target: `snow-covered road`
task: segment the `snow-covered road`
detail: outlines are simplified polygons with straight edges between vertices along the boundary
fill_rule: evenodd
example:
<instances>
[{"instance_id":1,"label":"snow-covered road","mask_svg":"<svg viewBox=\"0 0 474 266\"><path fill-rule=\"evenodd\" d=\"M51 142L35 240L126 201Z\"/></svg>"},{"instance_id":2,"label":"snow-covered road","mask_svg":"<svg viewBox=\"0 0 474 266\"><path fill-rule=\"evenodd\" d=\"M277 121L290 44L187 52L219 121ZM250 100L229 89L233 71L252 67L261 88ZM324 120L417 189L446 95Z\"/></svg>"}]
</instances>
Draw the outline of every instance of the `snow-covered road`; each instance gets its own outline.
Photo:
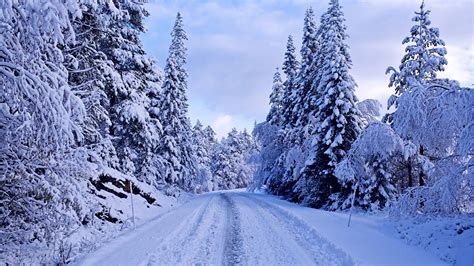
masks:
<instances>
[{"instance_id":1,"label":"snow-covered road","mask_svg":"<svg viewBox=\"0 0 474 266\"><path fill-rule=\"evenodd\" d=\"M168 212L105 245L94 253L88 255L78 262L82 265L231 265L237 264L250 265L335 265L370 264L440 265L442 262L420 250L405 245L401 241L381 232L367 221L355 217L353 226L347 228L347 220L345 215L315 210L298 206L267 195L238 192L204 194L175 209Z\"/></svg>"}]
</instances>

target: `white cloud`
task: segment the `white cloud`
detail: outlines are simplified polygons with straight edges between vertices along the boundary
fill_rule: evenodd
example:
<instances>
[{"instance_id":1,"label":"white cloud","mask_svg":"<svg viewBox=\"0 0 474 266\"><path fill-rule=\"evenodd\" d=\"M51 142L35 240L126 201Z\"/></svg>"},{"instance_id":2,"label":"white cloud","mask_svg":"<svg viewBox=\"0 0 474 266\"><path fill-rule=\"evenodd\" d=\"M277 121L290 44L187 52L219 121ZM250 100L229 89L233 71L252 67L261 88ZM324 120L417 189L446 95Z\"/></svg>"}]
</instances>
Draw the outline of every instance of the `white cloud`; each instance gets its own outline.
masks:
<instances>
[{"instance_id":1,"label":"white cloud","mask_svg":"<svg viewBox=\"0 0 474 266\"><path fill-rule=\"evenodd\" d=\"M469 47L464 48L456 46L448 46L448 53L445 58L449 61L445 71L438 76L453 79L459 81L462 86L472 86L474 83L474 44L472 42Z\"/></svg>"},{"instance_id":2,"label":"white cloud","mask_svg":"<svg viewBox=\"0 0 474 266\"><path fill-rule=\"evenodd\" d=\"M227 133L231 131L234 126L235 128L235 124L231 116L227 114L219 114L212 123L211 126L215 131L218 137L218 138L225 137Z\"/></svg>"}]
</instances>

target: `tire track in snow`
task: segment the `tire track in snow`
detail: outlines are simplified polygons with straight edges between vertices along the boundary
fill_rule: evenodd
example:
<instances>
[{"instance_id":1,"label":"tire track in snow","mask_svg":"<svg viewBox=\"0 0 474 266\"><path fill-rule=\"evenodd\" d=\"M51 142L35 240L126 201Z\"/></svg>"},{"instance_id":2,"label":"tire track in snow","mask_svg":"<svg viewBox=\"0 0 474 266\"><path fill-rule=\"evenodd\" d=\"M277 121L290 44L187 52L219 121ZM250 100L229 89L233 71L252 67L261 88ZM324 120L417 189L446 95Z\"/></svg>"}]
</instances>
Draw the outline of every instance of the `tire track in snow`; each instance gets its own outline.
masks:
<instances>
[{"instance_id":1,"label":"tire track in snow","mask_svg":"<svg viewBox=\"0 0 474 266\"><path fill-rule=\"evenodd\" d=\"M254 202L247 198L236 194L234 197L242 214L242 231L244 238L244 250L249 253L248 260L245 264L250 265L313 265L314 261L310 255L295 241L292 234L278 223L273 217L266 215L266 212L256 205Z\"/></svg>"},{"instance_id":2,"label":"tire track in snow","mask_svg":"<svg viewBox=\"0 0 474 266\"><path fill-rule=\"evenodd\" d=\"M215 197L210 196L206 203L202 204L190 217L192 219L184 219L172 232L162 239L155 253L150 254L146 265L155 265L156 261L157 261L159 265L170 265L186 263L186 261L183 261L185 252L190 251L184 247L188 246L195 237L205 215L209 212L209 208Z\"/></svg>"},{"instance_id":3,"label":"tire track in snow","mask_svg":"<svg viewBox=\"0 0 474 266\"><path fill-rule=\"evenodd\" d=\"M272 204L265 202L257 197L253 197L247 194L241 194L241 196L249 200L259 208L261 214L269 218L280 225L291 233L297 243L312 257L314 262L319 265L353 265L355 264L351 257L346 253L318 234L316 230L299 218L280 208Z\"/></svg>"},{"instance_id":4,"label":"tire track in snow","mask_svg":"<svg viewBox=\"0 0 474 266\"><path fill-rule=\"evenodd\" d=\"M194 265L214 265L220 263L222 259L222 252L219 252L220 248L224 246L224 241L225 229L224 225L226 221L225 210L222 205L222 201L221 197L217 195L213 195L212 203L209 207L210 212L203 218L195 234L195 237L189 241L187 246L194 247L194 248L188 249L189 259L188 261Z\"/></svg>"},{"instance_id":5,"label":"tire track in snow","mask_svg":"<svg viewBox=\"0 0 474 266\"><path fill-rule=\"evenodd\" d=\"M224 201L226 210L226 223L225 232L226 232L224 244L223 257L222 265L236 265L242 263L243 257L244 256L243 249L243 241L241 233L241 228L239 214L234 201L230 197L227 193L221 193L220 196L223 201Z\"/></svg>"}]
</instances>

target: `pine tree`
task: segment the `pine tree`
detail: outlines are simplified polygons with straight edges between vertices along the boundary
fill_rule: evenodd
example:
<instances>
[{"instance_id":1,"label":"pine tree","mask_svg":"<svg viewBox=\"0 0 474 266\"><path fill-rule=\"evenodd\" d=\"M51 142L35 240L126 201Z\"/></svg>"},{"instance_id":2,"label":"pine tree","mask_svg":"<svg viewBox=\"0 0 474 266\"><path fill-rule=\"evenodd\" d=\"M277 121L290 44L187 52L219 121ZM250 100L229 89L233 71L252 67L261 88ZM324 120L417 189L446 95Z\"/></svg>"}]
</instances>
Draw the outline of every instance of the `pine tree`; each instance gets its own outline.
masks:
<instances>
[{"instance_id":1,"label":"pine tree","mask_svg":"<svg viewBox=\"0 0 474 266\"><path fill-rule=\"evenodd\" d=\"M283 123L283 103L282 105L283 99L284 88L280 73L278 68L277 68L273 78L273 84L272 91L270 95L270 110L267 116L267 122L268 122L274 125L281 126Z\"/></svg>"},{"instance_id":2,"label":"pine tree","mask_svg":"<svg viewBox=\"0 0 474 266\"><path fill-rule=\"evenodd\" d=\"M153 155L153 150L160 137L159 126L152 122L148 109L150 99L146 96L151 82L150 78L153 74L153 63L145 53L139 38L140 34L144 32L143 20L148 14L142 5L129 1L117 1L106 5L108 9L103 9L100 15L106 23L105 31L101 36L99 49L112 61L114 67L113 71L103 73L105 77L105 91L110 104L108 108L112 125L109 131L113 137L113 143L120 161L120 169L123 173L137 177L139 181L144 181L150 184L155 183L156 177L147 170L154 159L149 157Z\"/></svg>"},{"instance_id":3,"label":"pine tree","mask_svg":"<svg viewBox=\"0 0 474 266\"><path fill-rule=\"evenodd\" d=\"M207 149L208 155L210 159L209 164L208 166L211 172L211 178L209 186L209 191L217 190L218 189L219 181L217 177L213 174L213 168L215 164L214 158L215 160L217 152L219 145L219 144L217 140L215 131L213 130L211 126L207 126L203 131L203 135L206 140L208 144Z\"/></svg>"},{"instance_id":4,"label":"pine tree","mask_svg":"<svg viewBox=\"0 0 474 266\"><path fill-rule=\"evenodd\" d=\"M152 184L156 186L160 186L164 184L164 180L160 177L165 163L162 157L156 152L159 148L163 129L160 120L160 113L159 104L162 96L161 94L162 74L161 70L155 67L150 73L147 73L146 78L147 86L145 90L148 104L147 104L146 109L149 115L148 125L153 133L158 135L156 136L150 136L150 142L146 145L145 150L142 151L144 155L141 164L140 170L137 176L141 176L140 180L146 181L148 184Z\"/></svg>"},{"instance_id":5,"label":"pine tree","mask_svg":"<svg viewBox=\"0 0 474 266\"><path fill-rule=\"evenodd\" d=\"M215 132L210 125L203 129L203 134L206 139L208 143L213 143L213 144L217 143L216 137L216 133Z\"/></svg>"},{"instance_id":6,"label":"pine tree","mask_svg":"<svg viewBox=\"0 0 474 266\"><path fill-rule=\"evenodd\" d=\"M440 38L439 28L431 27L431 22L429 18L430 10L425 10L424 0L420 7L420 11L416 12L412 20L416 23L410 30L410 35L403 40L402 44L408 44L404 51L408 52L403 56L398 72L393 66L387 69L386 73L392 73L390 77L389 87L395 87L395 94L390 97L388 103L388 109L392 106L398 107L398 97L411 87L424 82L434 80L437 76L437 72L444 71L447 61L444 56L447 54L444 41ZM383 119L391 124L392 116L389 114Z\"/></svg>"},{"instance_id":7,"label":"pine tree","mask_svg":"<svg viewBox=\"0 0 474 266\"><path fill-rule=\"evenodd\" d=\"M163 131L163 138L159 150L159 154L167 161L166 168L164 173L165 181L171 184L178 184L186 189L190 189L190 183L194 177L196 169L196 163L191 141L191 130L189 118L187 116L187 102L186 93L187 85L186 80L187 74L184 68L186 57L184 42L187 39L182 26L182 16L178 13L172 34L172 40L168 57L165 69L164 82L162 86L162 98L159 105L160 113L160 121L162 121Z\"/></svg>"},{"instance_id":8,"label":"pine tree","mask_svg":"<svg viewBox=\"0 0 474 266\"><path fill-rule=\"evenodd\" d=\"M393 179L392 175L387 167L388 161L380 158L371 158L368 163L368 169L372 169L370 170L368 178L363 181L360 187L360 194L364 195L361 205L364 209L375 210L382 209L388 206L390 202L394 200L396 195L398 194L396 189L393 183Z\"/></svg>"},{"instance_id":9,"label":"pine tree","mask_svg":"<svg viewBox=\"0 0 474 266\"><path fill-rule=\"evenodd\" d=\"M318 65L315 64L316 55L318 50L317 29L314 17L314 13L312 8L309 8L306 12L304 22L302 47L301 48L301 69L298 74L297 81L297 87L296 98L297 102L295 109L293 121L297 121L297 125L303 128L308 126L308 117L311 111L315 109L315 104L317 97L314 91L310 92L311 87L313 83L313 80L318 70Z\"/></svg>"},{"instance_id":10,"label":"pine tree","mask_svg":"<svg viewBox=\"0 0 474 266\"><path fill-rule=\"evenodd\" d=\"M64 46L63 52L65 55L65 64L68 69L69 77L68 82L71 87L74 94L81 98L86 110L86 118L82 127L84 132L85 144L88 148L90 156L92 160L109 167L119 168L118 158L110 136L110 127L112 123L109 116L109 107L110 103L105 91L106 75L103 73L111 73L114 69L114 65L100 49L100 37L103 31L106 31L107 25L102 19L101 15L108 7L102 4L84 3L83 10L81 16L72 19L72 25L77 39L69 42L67 46Z\"/></svg>"},{"instance_id":11,"label":"pine tree","mask_svg":"<svg viewBox=\"0 0 474 266\"><path fill-rule=\"evenodd\" d=\"M197 171L196 178L191 186L193 190L199 193L202 192L211 191L214 189L212 176L211 169L213 152L217 143L215 139L215 133L209 125L204 129L199 119L193 128L193 133L192 137L193 143L193 149L195 152L197 163Z\"/></svg>"},{"instance_id":12,"label":"pine tree","mask_svg":"<svg viewBox=\"0 0 474 266\"><path fill-rule=\"evenodd\" d=\"M321 53L323 57L321 68L321 80L319 80L317 90L320 95L318 102L318 111L317 115L320 122L315 129L316 141L313 141L316 153L306 170L306 175L315 180L309 201L314 207L321 207L331 203L328 199L333 193L340 192L341 186L334 174L334 169L338 162L342 159L361 130L360 114L355 104L357 99L354 93L356 84L349 73L351 62L346 41L347 36L342 9L337 0L331 0L329 9L323 16L326 20L324 25L326 29L321 36ZM341 193L347 193L351 186L346 183Z\"/></svg>"},{"instance_id":13,"label":"pine tree","mask_svg":"<svg viewBox=\"0 0 474 266\"><path fill-rule=\"evenodd\" d=\"M319 97L315 90L311 90L320 67L316 63L317 56L319 51L318 47L317 32L313 9L309 8L306 12L304 21L303 34L303 38L301 50L301 67L297 77L297 87L295 99L296 103L293 110L293 120L296 126L285 134L285 141L290 147L284 156L282 156L280 161L286 161L285 165L286 171L283 177L281 185L283 189L282 192L288 195L292 199L300 200L305 197L308 183L305 176L300 174L300 170L301 160L288 160L288 158L293 158L297 154L304 157L308 149L308 143L314 142L311 137L312 130L316 124L316 118L312 117L317 111L316 101Z\"/></svg>"},{"instance_id":14,"label":"pine tree","mask_svg":"<svg viewBox=\"0 0 474 266\"><path fill-rule=\"evenodd\" d=\"M286 81L284 82L283 113L283 127L292 127L294 124L293 117L294 107L296 103L296 79L299 68L299 63L296 58L296 50L293 43L293 37L290 35L287 42L287 50L285 53L285 58L282 69L286 76Z\"/></svg>"},{"instance_id":15,"label":"pine tree","mask_svg":"<svg viewBox=\"0 0 474 266\"><path fill-rule=\"evenodd\" d=\"M277 139L282 142L284 148L275 163L275 174L282 174L273 176L272 180L276 180L279 185L274 187L279 190L282 189L286 191L288 190L285 188L291 187L293 183L291 170L291 166L286 165L287 159L286 161L288 151L300 143L298 138L295 138L297 130L295 127L296 123L297 112L296 107L299 101L297 90L297 78L300 65L296 58L296 54L292 36L288 36L287 49L285 53L285 59L283 65L283 71L285 74L287 79L284 83L283 104L283 115L282 126L283 130L278 134Z\"/></svg>"},{"instance_id":16,"label":"pine tree","mask_svg":"<svg viewBox=\"0 0 474 266\"><path fill-rule=\"evenodd\" d=\"M397 196L398 192L395 186L395 181L400 182L400 180L394 180L399 159L403 159L404 142L394 131L389 125L379 122L374 122L364 129L351 147L342 161L336 166L335 173L341 184L352 184L352 193L341 196L341 208L349 208L353 201L355 205L367 210L378 210L387 207Z\"/></svg>"},{"instance_id":17,"label":"pine tree","mask_svg":"<svg viewBox=\"0 0 474 266\"><path fill-rule=\"evenodd\" d=\"M222 140L217 147L216 151L213 158L213 164L212 171L215 179L218 183L218 189L231 189L247 187L251 182L253 176L254 170L249 162L250 158L257 150L256 144L253 138L246 131L242 132L238 132L234 127L226 138Z\"/></svg>"}]
</instances>

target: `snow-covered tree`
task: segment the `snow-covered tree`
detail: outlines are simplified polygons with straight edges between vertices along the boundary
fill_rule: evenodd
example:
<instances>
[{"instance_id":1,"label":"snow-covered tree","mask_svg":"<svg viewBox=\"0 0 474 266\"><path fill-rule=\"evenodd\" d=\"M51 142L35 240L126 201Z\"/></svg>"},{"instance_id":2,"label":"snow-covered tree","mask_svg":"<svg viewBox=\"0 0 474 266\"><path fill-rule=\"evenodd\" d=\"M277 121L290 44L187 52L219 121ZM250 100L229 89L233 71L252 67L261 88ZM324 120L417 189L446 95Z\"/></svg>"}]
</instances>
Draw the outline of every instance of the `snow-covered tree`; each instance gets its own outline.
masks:
<instances>
[{"instance_id":1,"label":"snow-covered tree","mask_svg":"<svg viewBox=\"0 0 474 266\"><path fill-rule=\"evenodd\" d=\"M187 84L186 80L187 74L184 65L186 62L186 51L184 44L186 37L183 27L182 16L178 13L172 33L172 40L165 69L164 80L162 87L162 96L159 105L160 115L159 117L162 124L163 134L162 140L158 152L166 161L163 176L166 182L170 184L178 184L187 189L191 189L190 184L195 175L196 162L191 140L191 127L187 112L188 105L186 96Z\"/></svg>"},{"instance_id":2,"label":"snow-covered tree","mask_svg":"<svg viewBox=\"0 0 474 266\"><path fill-rule=\"evenodd\" d=\"M218 189L231 189L247 187L251 182L254 171L254 167L249 162L250 157L256 152L257 147L255 142L249 134L245 132L238 132L235 128L230 132L229 132L227 137L221 141L217 147L214 155L212 171L215 179L218 183Z\"/></svg>"},{"instance_id":3,"label":"snow-covered tree","mask_svg":"<svg viewBox=\"0 0 474 266\"><path fill-rule=\"evenodd\" d=\"M148 112L150 99L147 97L154 72L153 62L145 53L139 37L144 30L143 20L148 14L142 5L132 1L110 1L105 4L105 8L100 9L100 16L105 25L105 32L99 35L99 48L113 64L114 68L109 72L104 72L105 80L104 89L110 104L108 108L110 118L112 123L110 131L120 164L121 172L130 175L136 175L139 180L153 185L156 180L156 171L152 170L151 164L155 161L153 151L160 136L160 127Z\"/></svg>"},{"instance_id":4,"label":"snow-covered tree","mask_svg":"<svg viewBox=\"0 0 474 266\"><path fill-rule=\"evenodd\" d=\"M275 143L282 145L281 153L275 163L274 168L272 171L272 176L268 181L270 190L278 194L280 193L282 187L292 187L293 181L284 185L282 183L288 168L285 164L288 150L298 144L298 138L295 137L298 130L294 128L297 120L296 109L299 102L298 96L298 85L297 81L300 64L296 58L296 51L291 34L288 38L283 67L283 71L286 75L286 79L284 83L284 89L282 105L283 113L282 125L281 126L284 130L278 132L274 139Z\"/></svg>"},{"instance_id":5,"label":"snow-covered tree","mask_svg":"<svg viewBox=\"0 0 474 266\"><path fill-rule=\"evenodd\" d=\"M141 180L156 186L160 186L164 184L161 174L165 164L165 162L161 156L156 152L159 148L163 129L160 120L160 111L159 106L162 95L161 94L162 74L161 69L159 69L155 66L151 72L147 73L146 78L146 82L147 86L145 90L147 103L146 110L149 115L148 124L150 131L157 136L149 136L150 140L143 151L143 157L137 176L140 176L139 180Z\"/></svg>"},{"instance_id":6,"label":"snow-covered tree","mask_svg":"<svg viewBox=\"0 0 474 266\"><path fill-rule=\"evenodd\" d=\"M398 193L395 183L392 164L396 157L403 158L403 154L404 142L389 126L380 122L373 122L364 129L352 146L345 157L336 167L335 173L341 184L352 184L352 193L346 196L343 200L342 208L349 208L352 202L352 197L355 197L354 204L365 209L376 210L387 207L389 203L393 201Z\"/></svg>"},{"instance_id":7,"label":"snow-covered tree","mask_svg":"<svg viewBox=\"0 0 474 266\"><path fill-rule=\"evenodd\" d=\"M1 1L0 6L0 193L0 244L6 253L12 255L19 251L21 256L28 256L31 250L20 245L36 245L39 249L53 246L52 259L58 263L65 263L58 258L57 249L62 240L78 226L91 205L87 206L88 196L81 194L81 189L85 189L84 182L88 177L88 165L82 149L77 147L85 140L81 127L86 111L80 99L73 94L68 83L68 73L64 66L64 55L59 47L66 45L68 40L74 38L72 27L69 18L69 11L77 10L76 15L80 15L76 1L49 1Z\"/></svg>"},{"instance_id":8,"label":"snow-covered tree","mask_svg":"<svg viewBox=\"0 0 474 266\"><path fill-rule=\"evenodd\" d=\"M421 82L434 80L437 76L437 72L444 71L447 61L444 56L447 54L444 41L440 38L439 28L431 27L431 22L429 18L430 10L426 10L424 1L423 1L418 12L414 12L416 16L412 19L415 23L410 31L410 36L406 37L402 43L408 45L405 49L406 53L403 57L398 70L393 67L387 68L387 73L391 73L389 87L395 87L395 94L391 96L388 102L388 109L393 105L396 108L398 104L398 97L411 87L416 86ZM390 113L385 117L385 121L392 122Z\"/></svg>"},{"instance_id":9,"label":"snow-covered tree","mask_svg":"<svg viewBox=\"0 0 474 266\"><path fill-rule=\"evenodd\" d=\"M253 182L250 189L254 190L259 189L265 186L270 187L270 192L276 192L272 188L278 187L275 183L278 183L283 173L277 173L283 168L279 167L276 167L277 160L283 151L283 146L278 140L279 127L268 122L264 122L254 126L253 135L260 147L260 151L256 160L257 167L255 173Z\"/></svg>"},{"instance_id":10,"label":"snow-covered tree","mask_svg":"<svg viewBox=\"0 0 474 266\"><path fill-rule=\"evenodd\" d=\"M361 130L360 113L356 106L357 99L354 93L356 85L349 71L351 67L351 61L348 50L349 46L345 43L347 36L343 13L337 0L331 0L329 9L323 16L326 20L321 22L326 30L320 35L320 51L323 56L321 68L321 79L318 83L317 91L320 96L317 100L317 117L320 122L316 125L313 142L315 154L306 163L305 175L309 178L313 179L311 196L306 201L316 207L321 207L328 203L328 198L334 193L347 193L347 187L341 191L341 187L334 174L334 168L345 155Z\"/></svg>"},{"instance_id":11,"label":"snow-covered tree","mask_svg":"<svg viewBox=\"0 0 474 266\"><path fill-rule=\"evenodd\" d=\"M92 2L81 4L82 16L76 16L77 10L72 10L70 15L76 38L69 41L63 50L65 58L65 64L68 69L69 77L68 82L71 87L74 94L80 97L86 109L86 118L82 126L85 140L85 145L87 145L91 159L107 166L117 168L119 167L118 160L115 149L110 138L110 128L112 124L109 115L109 109L110 103L105 91L106 77L105 73L110 73L114 71L114 65L100 49L101 33L107 30L107 25L101 17L108 8L105 4Z\"/></svg>"},{"instance_id":12,"label":"snow-covered tree","mask_svg":"<svg viewBox=\"0 0 474 266\"><path fill-rule=\"evenodd\" d=\"M474 113L474 89L459 87L457 82L446 80L436 80L421 86L412 87L409 91L405 91L400 97L397 110L393 113L393 130L403 138L413 142L413 154L418 154L422 152L424 156L430 159L417 165L406 165L413 171L417 171L415 175L411 175L411 188L400 201L400 207L407 213L425 212L434 213L459 213L465 209L472 190L472 184L469 179L470 169L469 163L473 148L472 141L466 139L472 139L472 128ZM415 202L424 202L422 205Z\"/></svg>"},{"instance_id":13,"label":"snow-covered tree","mask_svg":"<svg viewBox=\"0 0 474 266\"><path fill-rule=\"evenodd\" d=\"M288 38L284 60L282 69L286 76L286 79L284 83L283 104L283 127L292 127L294 124L293 117L293 112L296 102L297 104L296 93L296 80L300 65L296 57L296 50L293 41L293 37L290 35Z\"/></svg>"},{"instance_id":14,"label":"snow-covered tree","mask_svg":"<svg viewBox=\"0 0 474 266\"><path fill-rule=\"evenodd\" d=\"M315 64L315 60L318 48L317 31L316 23L314 17L314 12L312 8L309 8L306 13L304 21L303 36L301 51L301 68L297 77L297 86L296 95L297 103L294 108L293 121L297 121L297 125L304 131L308 125L308 115L316 108L315 104L318 97L314 91L310 91L317 71L319 70L319 66Z\"/></svg>"},{"instance_id":15,"label":"snow-covered tree","mask_svg":"<svg viewBox=\"0 0 474 266\"><path fill-rule=\"evenodd\" d=\"M199 192L203 192L212 191L214 187L211 169L212 163L212 158L217 142L215 138L215 134L212 128L208 126L204 129L199 119L193 128L193 133L192 137L193 141L193 150L195 151L197 163L197 173L193 183L191 187L194 191Z\"/></svg>"},{"instance_id":16,"label":"snow-covered tree","mask_svg":"<svg viewBox=\"0 0 474 266\"><path fill-rule=\"evenodd\" d=\"M272 91L270 95L270 110L267 116L267 122L268 122L274 125L281 126L283 123L283 103L284 97L283 99L284 89L283 82L278 68L277 68L273 78L273 84Z\"/></svg>"}]
</instances>

